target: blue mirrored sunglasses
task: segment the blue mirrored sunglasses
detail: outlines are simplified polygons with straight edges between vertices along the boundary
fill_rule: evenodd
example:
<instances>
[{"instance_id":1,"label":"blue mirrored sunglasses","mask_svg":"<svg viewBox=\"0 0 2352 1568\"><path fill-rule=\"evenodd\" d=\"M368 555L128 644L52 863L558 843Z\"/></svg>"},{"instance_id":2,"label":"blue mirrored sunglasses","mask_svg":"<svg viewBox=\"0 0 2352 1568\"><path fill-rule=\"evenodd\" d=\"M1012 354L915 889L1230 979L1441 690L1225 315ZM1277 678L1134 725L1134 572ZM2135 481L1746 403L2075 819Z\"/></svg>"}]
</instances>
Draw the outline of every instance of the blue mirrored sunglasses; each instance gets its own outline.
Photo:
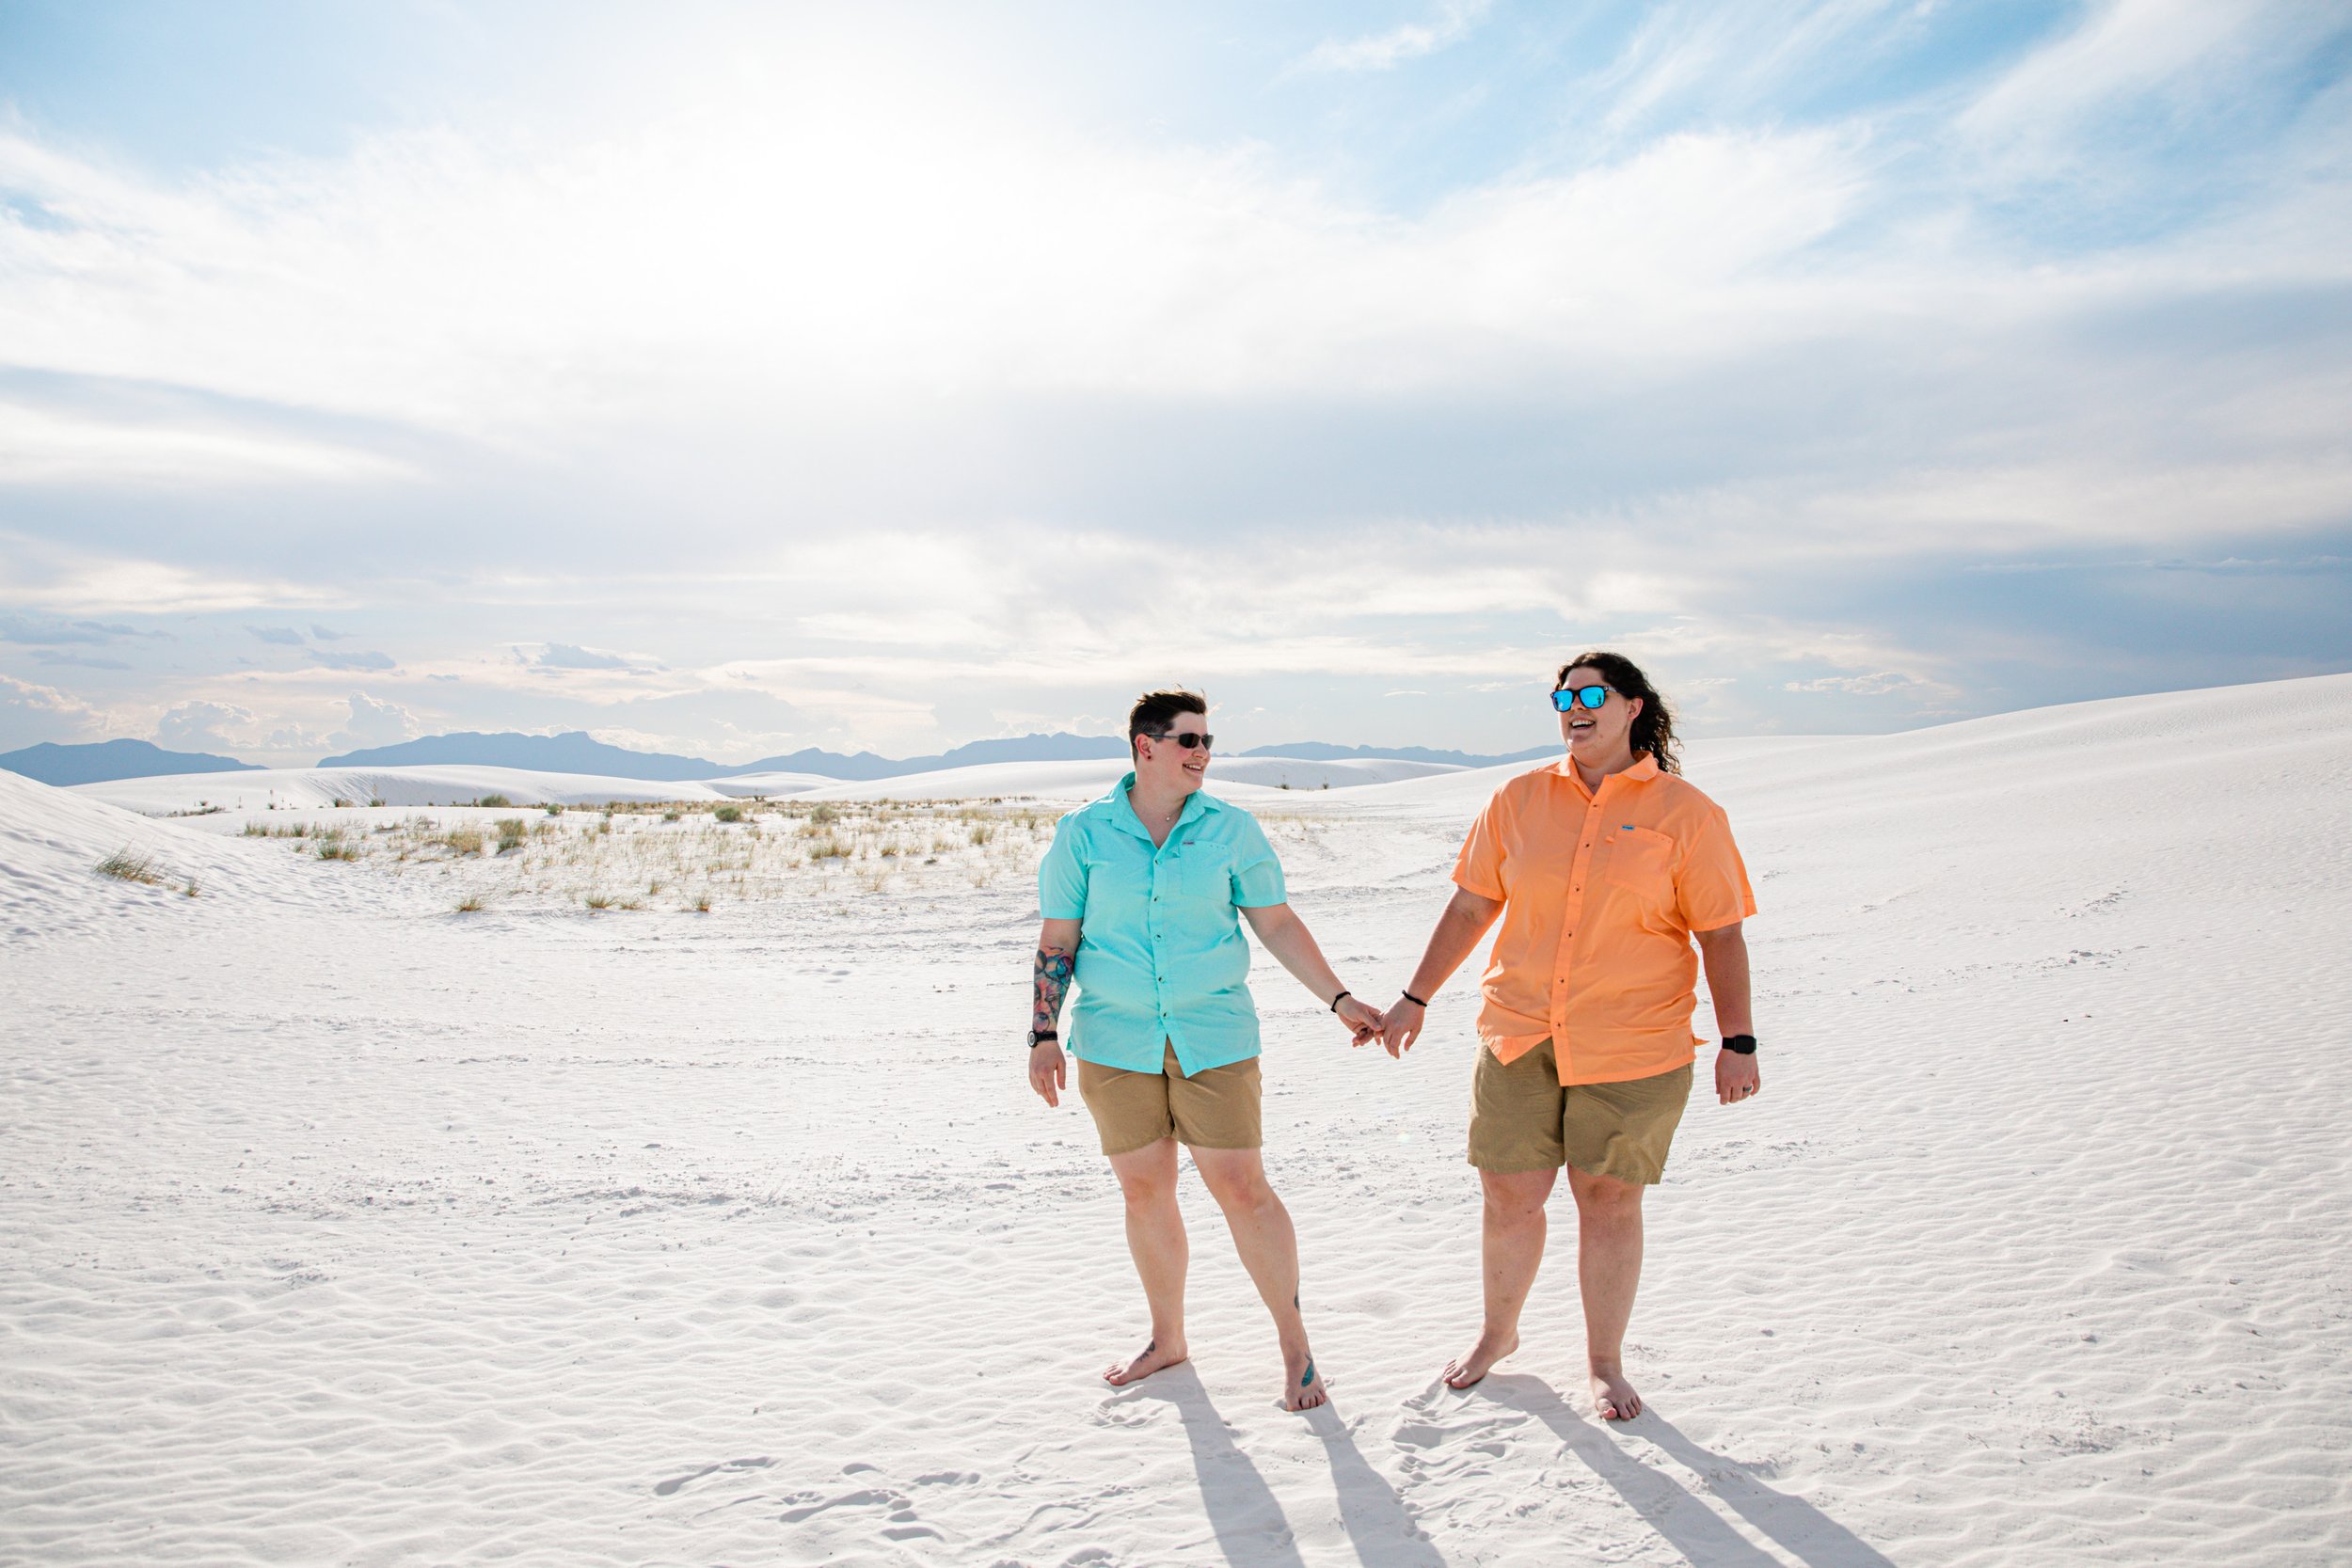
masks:
<instances>
[{"instance_id":1,"label":"blue mirrored sunglasses","mask_svg":"<svg viewBox=\"0 0 2352 1568\"><path fill-rule=\"evenodd\" d=\"M1579 688L1565 688L1550 693L1555 709L1563 713L1572 712L1579 705L1591 710L1597 710L1603 707L1612 689L1604 685L1590 685Z\"/></svg>"}]
</instances>

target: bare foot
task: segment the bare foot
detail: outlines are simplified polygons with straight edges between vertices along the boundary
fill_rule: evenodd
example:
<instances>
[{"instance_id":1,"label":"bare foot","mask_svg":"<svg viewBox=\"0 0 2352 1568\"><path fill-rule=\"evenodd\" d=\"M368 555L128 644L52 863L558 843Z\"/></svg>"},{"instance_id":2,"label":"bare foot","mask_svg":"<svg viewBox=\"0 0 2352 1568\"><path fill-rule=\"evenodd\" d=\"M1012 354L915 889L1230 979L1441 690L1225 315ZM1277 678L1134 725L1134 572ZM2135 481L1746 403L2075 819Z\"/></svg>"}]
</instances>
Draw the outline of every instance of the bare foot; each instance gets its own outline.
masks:
<instances>
[{"instance_id":1,"label":"bare foot","mask_svg":"<svg viewBox=\"0 0 2352 1568\"><path fill-rule=\"evenodd\" d=\"M1284 1356L1286 1375L1284 1396L1285 1410L1293 1412L1308 1410L1326 1404L1328 1398L1311 1353L1303 1350L1295 1354L1286 1352Z\"/></svg>"},{"instance_id":2,"label":"bare foot","mask_svg":"<svg viewBox=\"0 0 2352 1568\"><path fill-rule=\"evenodd\" d=\"M1496 1363L1517 1351L1519 1341L1515 1331L1501 1338L1484 1331L1470 1350L1448 1363L1442 1374L1443 1380L1450 1387L1466 1389L1483 1379Z\"/></svg>"},{"instance_id":3,"label":"bare foot","mask_svg":"<svg viewBox=\"0 0 2352 1568\"><path fill-rule=\"evenodd\" d=\"M1629 1420L1641 1413L1643 1405L1639 1396L1618 1369L1607 1370L1593 1370L1590 1381L1597 1414L1604 1420Z\"/></svg>"},{"instance_id":4,"label":"bare foot","mask_svg":"<svg viewBox=\"0 0 2352 1568\"><path fill-rule=\"evenodd\" d=\"M1153 1338L1128 1363L1115 1363L1102 1373L1104 1381L1115 1386L1121 1386L1140 1380L1155 1372L1186 1360L1189 1354L1181 1339L1164 1347L1158 1338Z\"/></svg>"}]
</instances>

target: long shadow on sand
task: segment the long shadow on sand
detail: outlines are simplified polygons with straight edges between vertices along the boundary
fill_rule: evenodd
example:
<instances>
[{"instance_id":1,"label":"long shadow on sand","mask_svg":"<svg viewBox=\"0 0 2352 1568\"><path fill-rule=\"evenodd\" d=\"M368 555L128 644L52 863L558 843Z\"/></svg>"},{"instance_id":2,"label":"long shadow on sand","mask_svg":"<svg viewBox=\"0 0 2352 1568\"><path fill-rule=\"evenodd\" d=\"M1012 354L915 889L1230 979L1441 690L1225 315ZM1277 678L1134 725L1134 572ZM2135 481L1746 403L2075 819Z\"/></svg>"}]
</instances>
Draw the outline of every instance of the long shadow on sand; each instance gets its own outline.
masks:
<instances>
[{"instance_id":1,"label":"long shadow on sand","mask_svg":"<svg viewBox=\"0 0 2352 1568\"><path fill-rule=\"evenodd\" d=\"M1628 1453L1614 1437L1581 1416L1544 1379L1525 1374L1490 1374L1479 1386L1488 1399L1539 1419L1697 1568L1722 1568L1725 1565L1777 1565L1777 1560L1746 1540L1673 1477ZM1809 1568L1894 1568L1888 1559L1808 1502L1761 1484L1735 1461L1703 1449L1666 1421L1652 1405L1621 1429L1628 1436L1645 1439L1679 1464L1706 1478L1711 1494Z\"/></svg>"},{"instance_id":2,"label":"long shadow on sand","mask_svg":"<svg viewBox=\"0 0 2352 1568\"><path fill-rule=\"evenodd\" d=\"M1189 1364L1165 1370L1113 1402L1151 1400L1173 1405L1184 1429L1208 1517L1222 1553L1235 1568L1305 1568L1290 1526L1269 1484L1238 1445ZM1328 1454L1343 1523L1359 1560L1368 1568L1445 1568L1444 1560L1420 1531L1393 1488L1366 1461L1330 1405L1305 1417Z\"/></svg>"},{"instance_id":3,"label":"long shadow on sand","mask_svg":"<svg viewBox=\"0 0 2352 1568\"><path fill-rule=\"evenodd\" d=\"M1445 1560L1419 1528L1395 1490L1361 1455L1333 1402L1307 1414L1311 1428L1323 1441L1330 1465L1343 1523L1359 1562L1366 1568L1445 1568Z\"/></svg>"},{"instance_id":4,"label":"long shadow on sand","mask_svg":"<svg viewBox=\"0 0 2352 1568\"><path fill-rule=\"evenodd\" d=\"M1189 1363L1165 1370L1114 1397L1108 1403L1163 1402L1174 1405L1188 1441L1204 1508L1223 1556L1237 1568L1305 1568L1292 1529L1274 1493L1248 1456L1237 1446Z\"/></svg>"}]
</instances>

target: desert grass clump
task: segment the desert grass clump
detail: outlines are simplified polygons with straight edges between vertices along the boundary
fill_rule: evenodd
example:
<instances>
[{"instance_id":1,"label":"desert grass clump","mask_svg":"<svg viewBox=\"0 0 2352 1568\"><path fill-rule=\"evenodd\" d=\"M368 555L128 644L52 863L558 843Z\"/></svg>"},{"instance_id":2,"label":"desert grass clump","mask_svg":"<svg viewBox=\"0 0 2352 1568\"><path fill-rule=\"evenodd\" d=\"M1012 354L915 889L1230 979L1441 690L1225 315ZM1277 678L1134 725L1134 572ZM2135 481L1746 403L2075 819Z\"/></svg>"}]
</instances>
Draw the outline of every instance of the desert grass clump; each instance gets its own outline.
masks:
<instances>
[{"instance_id":1,"label":"desert grass clump","mask_svg":"<svg viewBox=\"0 0 2352 1568\"><path fill-rule=\"evenodd\" d=\"M549 801L544 803L542 808L546 816L549 817L556 817L562 815L564 808L559 802Z\"/></svg>"},{"instance_id":2,"label":"desert grass clump","mask_svg":"<svg viewBox=\"0 0 2352 1568\"><path fill-rule=\"evenodd\" d=\"M438 842L455 853L462 855L478 855L482 850L484 839L479 830L462 826L450 830L439 836Z\"/></svg>"},{"instance_id":3,"label":"desert grass clump","mask_svg":"<svg viewBox=\"0 0 2352 1568\"><path fill-rule=\"evenodd\" d=\"M970 830L969 840L973 847L984 847L990 843L994 836L994 829L991 824L984 822L976 822Z\"/></svg>"},{"instance_id":4,"label":"desert grass clump","mask_svg":"<svg viewBox=\"0 0 2352 1568\"><path fill-rule=\"evenodd\" d=\"M809 861L816 862L830 859L850 859L853 852L853 845L831 833L810 843L807 850Z\"/></svg>"},{"instance_id":5,"label":"desert grass clump","mask_svg":"<svg viewBox=\"0 0 2352 1568\"><path fill-rule=\"evenodd\" d=\"M95 868L99 874L123 880L153 885L162 880L151 857L136 853L127 846L103 859Z\"/></svg>"},{"instance_id":6,"label":"desert grass clump","mask_svg":"<svg viewBox=\"0 0 2352 1568\"><path fill-rule=\"evenodd\" d=\"M717 805L711 814L715 821L722 823L736 823L743 820L744 815L741 806L732 803Z\"/></svg>"},{"instance_id":7,"label":"desert grass clump","mask_svg":"<svg viewBox=\"0 0 2352 1568\"><path fill-rule=\"evenodd\" d=\"M588 895L584 900L585 906L592 911L602 911L612 908L614 901L609 895L598 893Z\"/></svg>"},{"instance_id":8,"label":"desert grass clump","mask_svg":"<svg viewBox=\"0 0 2352 1568\"><path fill-rule=\"evenodd\" d=\"M251 838L271 836L271 832L265 825L253 821L248 821L244 825L241 836Z\"/></svg>"},{"instance_id":9,"label":"desert grass clump","mask_svg":"<svg viewBox=\"0 0 2352 1568\"><path fill-rule=\"evenodd\" d=\"M522 818L500 818L493 824L499 835L498 852L502 854L520 847L526 832L526 823Z\"/></svg>"},{"instance_id":10,"label":"desert grass clump","mask_svg":"<svg viewBox=\"0 0 2352 1568\"><path fill-rule=\"evenodd\" d=\"M316 857L322 861L356 862L361 857L357 846L345 842L338 835L328 835L321 840L316 850Z\"/></svg>"},{"instance_id":11,"label":"desert grass clump","mask_svg":"<svg viewBox=\"0 0 2352 1568\"><path fill-rule=\"evenodd\" d=\"M486 808L511 808L513 803L510 799L502 794L495 793L480 797L472 803L478 807Z\"/></svg>"},{"instance_id":12,"label":"desert grass clump","mask_svg":"<svg viewBox=\"0 0 2352 1568\"><path fill-rule=\"evenodd\" d=\"M462 914L481 911L485 908L484 900L478 895L469 895L458 902L454 908L454 912Z\"/></svg>"},{"instance_id":13,"label":"desert grass clump","mask_svg":"<svg viewBox=\"0 0 2352 1568\"><path fill-rule=\"evenodd\" d=\"M660 820L665 823L674 823L681 820L681 813L675 809L664 810Z\"/></svg>"},{"instance_id":14,"label":"desert grass clump","mask_svg":"<svg viewBox=\"0 0 2352 1568\"><path fill-rule=\"evenodd\" d=\"M838 819L839 813L831 802L818 802L809 813L808 821L812 829L819 829L830 826Z\"/></svg>"}]
</instances>

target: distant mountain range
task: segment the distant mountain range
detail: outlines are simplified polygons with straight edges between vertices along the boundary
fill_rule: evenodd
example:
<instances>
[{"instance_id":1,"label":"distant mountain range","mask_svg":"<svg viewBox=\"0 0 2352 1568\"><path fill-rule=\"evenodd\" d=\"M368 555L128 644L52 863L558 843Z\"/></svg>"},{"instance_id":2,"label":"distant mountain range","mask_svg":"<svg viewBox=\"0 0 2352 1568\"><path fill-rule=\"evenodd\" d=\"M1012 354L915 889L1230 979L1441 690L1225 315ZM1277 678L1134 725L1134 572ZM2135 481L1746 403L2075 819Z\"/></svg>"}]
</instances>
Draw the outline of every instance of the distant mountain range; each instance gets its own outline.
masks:
<instances>
[{"instance_id":1,"label":"distant mountain range","mask_svg":"<svg viewBox=\"0 0 2352 1568\"><path fill-rule=\"evenodd\" d=\"M596 741L583 731L553 735L459 732L325 757L319 767L386 767L432 764L486 766L664 782L726 778L774 772L812 774L849 781L865 781L994 763L1119 758L1126 753L1125 737L1057 734L977 741L930 756L891 760L868 752L846 754L812 748L734 766L689 756L634 751ZM256 766L226 757L163 751L144 741L119 740L86 745L44 744L0 755L0 767L49 783L62 784L181 773L247 769ZM1303 760L1387 759L1480 767L1549 756L1556 745L1503 755L1485 755L1417 747L1388 748L1300 742L1256 747L1236 755L1296 757Z\"/></svg>"},{"instance_id":2,"label":"distant mountain range","mask_svg":"<svg viewBox=\"0 0 2352 1568\"><path fill-rule=\"evenodd\" d=\"M0 768L58 786L114 780L194 773L258 769L258 766L220 755L167 751L144 740L118 739L99 743L69 744L42 743L0 754Z\"/></svg>"}]
</instances>

